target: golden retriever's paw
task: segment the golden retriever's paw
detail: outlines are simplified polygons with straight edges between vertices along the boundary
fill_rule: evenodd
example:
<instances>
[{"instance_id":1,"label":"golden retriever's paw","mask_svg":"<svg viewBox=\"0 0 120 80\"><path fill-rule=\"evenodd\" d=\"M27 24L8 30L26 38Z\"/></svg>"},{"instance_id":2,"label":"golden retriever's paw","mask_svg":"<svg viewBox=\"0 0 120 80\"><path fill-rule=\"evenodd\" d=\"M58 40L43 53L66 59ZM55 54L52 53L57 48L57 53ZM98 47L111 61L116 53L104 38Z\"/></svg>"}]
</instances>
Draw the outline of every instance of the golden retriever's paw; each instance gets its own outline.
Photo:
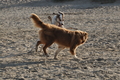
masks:
<instances>
[{"instance_id":1,"label":"golden retriever's paw","mask_svg":"<svg viewBox=\"0 0 120 80\"><path fill-rule=\"evenodd\" d=\"M78 58L75 54L74 57L75 59L79 59Z\"/></svg>"},{"instance_id":2,"label":"golden retriever's paw","mask_svg":"<svg viewBox=\"0 0 120 80\"><path fill-rule=\"evenodd\" d=\"M78 56L74 55L74 60L78 60L81 61L83 59L76 57Z\"/></svg>"},{"instance_id":3,"label":"golden retriever's paw","mask_svg":"<svg viewBox=\"0 0 120 80\"><path fill-rule=\"evenodd\" d=\"M44 56L49 57L49 55L47 54Z\"/></svg>"}]
</instances>

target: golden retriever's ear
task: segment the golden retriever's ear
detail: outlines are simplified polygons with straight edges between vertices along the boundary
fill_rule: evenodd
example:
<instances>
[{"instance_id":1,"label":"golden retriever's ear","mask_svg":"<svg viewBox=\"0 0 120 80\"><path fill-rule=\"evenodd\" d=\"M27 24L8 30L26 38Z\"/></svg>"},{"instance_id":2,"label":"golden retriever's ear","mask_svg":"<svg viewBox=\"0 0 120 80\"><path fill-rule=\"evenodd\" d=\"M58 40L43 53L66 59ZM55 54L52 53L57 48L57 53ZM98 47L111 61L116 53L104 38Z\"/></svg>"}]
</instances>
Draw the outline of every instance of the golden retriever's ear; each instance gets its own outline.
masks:
<instances>
[{"instance_id":1,"label":"golden retriever's ear","mask_svg":"<svg viewBox=\"0 0 120 80\"><path fill-rule=\"evenodd\" d=\"M79 37L83 36L83 32L77 31L76 29L75 35L79 36Z\"/></svg>"},{"instance_id":2,"label":"golden retriever's ear","mask_svg":"<svg viewBox=\"0 0 120 80\"><path fill-rule=\"evenodd\" d=\"M76 31L75 34L76 38L79 39L83 36L81 34L83 33Z\"/></svg>"},{"instance_id":3,"label":"golden retriever's ear","mask_svg":"<svg viewBox=\"0 0 120 80\"><path fill-rule=\"evenodd\" d=\"M84 36L87 36L88 38L88 33L86 32L85 31Z\"/></svg>"},{"instance_id":4,"label":"golden retriever's ear","mask_svg":"<svg viewBox=\"0 0 120 80\"><path fill-rule=\"evenodd\" d=\"M75 34L78 35L79 33L80 32L76 31Z\"/></svg>"},{"instance_id":5,"label":"golden retriever's ear","mask_svg":"<svg viewBox=\"0 0 120 80\"><path fill-rule=\"evenodd\" d=\"M83 39L84 37L84 40L85 42L88 38L88 33L86 32L85 31L84 35Z\"/></svg>"}]
</instances>

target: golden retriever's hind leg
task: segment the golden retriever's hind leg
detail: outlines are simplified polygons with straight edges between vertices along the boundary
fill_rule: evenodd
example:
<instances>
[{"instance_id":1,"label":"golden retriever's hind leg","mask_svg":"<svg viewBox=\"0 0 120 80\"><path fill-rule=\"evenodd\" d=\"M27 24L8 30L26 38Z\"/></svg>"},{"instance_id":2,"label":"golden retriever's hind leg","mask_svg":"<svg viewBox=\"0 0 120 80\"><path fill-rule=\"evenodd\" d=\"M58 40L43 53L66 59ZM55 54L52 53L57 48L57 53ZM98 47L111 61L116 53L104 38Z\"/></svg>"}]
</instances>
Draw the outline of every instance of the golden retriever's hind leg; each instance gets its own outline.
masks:
<instances>
[{"instance_id":1,"label":"golden retriever's hind leg","mask_svg":"<svg viewBox=\"0 0 120 80\"><path fill-rule=\"evenodd\" d=\"M57 56L59 52L65 48L66 47L63 47L59 46L55 53L54 59L58 60L57 59Z\"/></svg>"},{"instance_id":2,"label":"golden retriever's hind leg","mask_svg":"<svg viewBox=\"0 0 120 80\"><path fill-rule=\"evenodd\" d=\"M37 41L35 50L36 50L37 53L38 47L41 43L41 41Z\"/></svg>"}]
</instances>

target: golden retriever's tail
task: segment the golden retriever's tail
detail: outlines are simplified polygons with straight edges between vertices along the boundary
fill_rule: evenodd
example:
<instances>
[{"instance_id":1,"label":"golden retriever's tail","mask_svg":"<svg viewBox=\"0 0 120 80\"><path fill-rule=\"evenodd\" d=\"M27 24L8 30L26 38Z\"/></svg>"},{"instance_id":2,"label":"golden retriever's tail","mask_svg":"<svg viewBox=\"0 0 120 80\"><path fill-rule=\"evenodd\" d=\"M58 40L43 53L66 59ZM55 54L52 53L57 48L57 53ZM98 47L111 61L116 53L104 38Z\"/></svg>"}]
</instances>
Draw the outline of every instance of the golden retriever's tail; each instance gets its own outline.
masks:
<instances>
[{"instance_id":1,"label":"golden retriever's tail","mask_svg":"<svg viewBox=\"0 0 120 80\"><path fill-rule=\"evenodd\" d=\"M46 26L44 24L36 14L32 13L30 17L33 21L33 23L34 23L36 27L42 28L46 28Z\"/></svg>"}]
</instances>

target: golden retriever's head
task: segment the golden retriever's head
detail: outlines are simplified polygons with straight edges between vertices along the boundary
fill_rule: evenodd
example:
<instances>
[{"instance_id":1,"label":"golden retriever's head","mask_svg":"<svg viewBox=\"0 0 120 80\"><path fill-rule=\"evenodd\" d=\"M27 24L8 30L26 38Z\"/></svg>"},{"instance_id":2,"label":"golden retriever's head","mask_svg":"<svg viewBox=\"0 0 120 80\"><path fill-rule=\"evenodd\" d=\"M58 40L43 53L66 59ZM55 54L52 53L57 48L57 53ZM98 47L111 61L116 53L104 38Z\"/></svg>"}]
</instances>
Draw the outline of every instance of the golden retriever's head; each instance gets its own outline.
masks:
<instances>
[{"instance_id":1,"label":"golden retriever's head","mask_svg":"<svg viewBox=\"0 0 120 80\"><path fill-rule=\"evenodd\" d=\"M88 33L87 32L79 31L74 32L76 33L78 38L79 38L80 42L80 44L81 44L85 43L88 37Z\"/></svg>"}]
</instances>

